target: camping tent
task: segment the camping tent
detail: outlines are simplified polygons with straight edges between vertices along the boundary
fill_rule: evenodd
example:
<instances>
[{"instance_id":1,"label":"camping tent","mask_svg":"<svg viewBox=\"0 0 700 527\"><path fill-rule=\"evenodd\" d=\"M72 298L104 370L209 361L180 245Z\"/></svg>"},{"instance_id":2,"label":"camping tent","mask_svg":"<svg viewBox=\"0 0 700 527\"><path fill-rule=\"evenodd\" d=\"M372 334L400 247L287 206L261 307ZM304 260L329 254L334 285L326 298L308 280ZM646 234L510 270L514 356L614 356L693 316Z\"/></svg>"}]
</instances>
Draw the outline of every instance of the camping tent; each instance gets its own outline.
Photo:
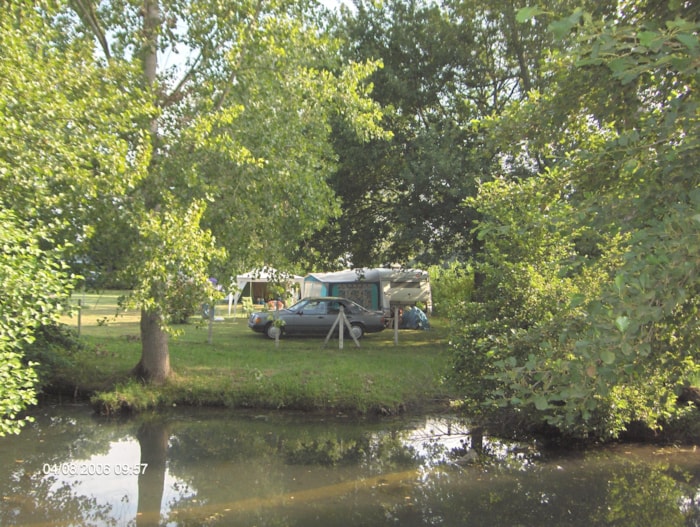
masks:
<instances>
[{"instance_id":1,"label":"camping tent","mask_svg":"<svg viewBox=\"0 0 700 527\"><path fill-rule=\"evenodd\" d=\"M303 277L279 271L271 267L266 266L237 276L236 280L237 292L229 294L229 316L233 307L234 312L241 297L245 296L251 298L254 303L261 303L269 299L268 286L281 284L285 284L289 290L294 283L298 284L300 290L304 280Z\"/></svg>"}]
</instances>

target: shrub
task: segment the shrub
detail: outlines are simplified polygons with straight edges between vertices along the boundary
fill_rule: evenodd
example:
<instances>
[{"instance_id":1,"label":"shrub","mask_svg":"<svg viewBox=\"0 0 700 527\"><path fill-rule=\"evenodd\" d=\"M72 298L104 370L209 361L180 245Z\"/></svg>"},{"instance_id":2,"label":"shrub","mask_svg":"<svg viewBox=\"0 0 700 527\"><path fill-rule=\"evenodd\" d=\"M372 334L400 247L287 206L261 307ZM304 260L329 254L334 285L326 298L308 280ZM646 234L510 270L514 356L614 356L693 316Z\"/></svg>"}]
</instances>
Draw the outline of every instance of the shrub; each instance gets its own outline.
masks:
<instances>
[{"instance_id":1,"label":"shrub","mask_svg":"<svg viewBox=\"0 0 700 527\"><path fill-rule=\"evenodd\" d=\"M470 301L473 289L474 281L473 270L469 264L454 261L441 266L435 265L429 268L433 309L433 314L444 316L448 315Z\"/></svg>"}]
</instances>

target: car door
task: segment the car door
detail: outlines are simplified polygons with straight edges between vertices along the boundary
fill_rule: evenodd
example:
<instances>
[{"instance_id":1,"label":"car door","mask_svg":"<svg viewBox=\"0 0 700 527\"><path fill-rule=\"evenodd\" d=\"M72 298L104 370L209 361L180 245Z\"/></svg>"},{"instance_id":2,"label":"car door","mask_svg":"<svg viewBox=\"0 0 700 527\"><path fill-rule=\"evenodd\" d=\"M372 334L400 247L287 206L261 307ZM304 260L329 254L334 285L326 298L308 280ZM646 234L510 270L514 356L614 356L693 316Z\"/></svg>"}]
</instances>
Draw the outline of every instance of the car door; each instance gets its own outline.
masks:
<instances>
[{"instance_id":1,"label":"car door","mask_svg":"<svg viewBox=\"0 0 700 527\"><path fill-rule=\"evenodd\" d=\"M338 318L340 311L341 306L345 308L344 303L337 300L329 300L328 303L327 314L323 323L324 323L322 328L320 328L323 332L327 334L331 328ZM345 310L347 314L347 309L345 309Z\"/></svg>"},{"instance_id":2,"label":"car door","mask_svg":"<svg viewBox=\"0 0 700 527\"><path fill-rule=\"evenodd\" d=\"M312 334L322 332L326 323L328 303L324 300L320 299L311 299L305 305L296 319L294 325L294 332L301 334Z\"/></svg>"},{"instance_id":3,"label":"car door","mask_svg":"<svg viewBox=\"0 0 700 527\"><path fill-rule=\"evenodd\" d=\"M367 325L367 320L364 319L367 313L365 309L361 306L351 301L347 301L342 303L343 304L347 320L352 325L356 323L364 327Z\"/></svg>"}]
</instances>

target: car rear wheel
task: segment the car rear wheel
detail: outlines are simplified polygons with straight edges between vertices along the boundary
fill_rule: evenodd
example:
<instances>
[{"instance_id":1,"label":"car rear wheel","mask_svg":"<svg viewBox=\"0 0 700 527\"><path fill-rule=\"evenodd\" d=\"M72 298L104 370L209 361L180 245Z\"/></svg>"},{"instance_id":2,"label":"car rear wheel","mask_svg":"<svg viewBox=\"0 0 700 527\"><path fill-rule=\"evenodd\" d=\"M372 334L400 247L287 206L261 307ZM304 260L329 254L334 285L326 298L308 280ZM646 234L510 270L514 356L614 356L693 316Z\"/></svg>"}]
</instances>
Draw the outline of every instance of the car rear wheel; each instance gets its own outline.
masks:
<instances>
[{"instance_id":1,"label":"car rear wheel","mask_svg":"<svg viewBox=\"0 0 700 527\"><path fill-rule=\"evenodd\" d=\"M281 336L282 332L281 328L277 327L273 323L269 323L266 327L265 329L265 333L268 338L273 339L274 339Z\"/></svg>"},{"instance_id":2,"label":"car rear wheel","mask_svg":"<svg viewBox=\"0 0 700 527\"><path fill-rule=\"evenodd\" d=\"M353 324L352 326L351 324L350 335L355 337L354 338L359 340L363 337L364 333L364 329L361 325L357 324Z\"/></svg>"}]
</instances>

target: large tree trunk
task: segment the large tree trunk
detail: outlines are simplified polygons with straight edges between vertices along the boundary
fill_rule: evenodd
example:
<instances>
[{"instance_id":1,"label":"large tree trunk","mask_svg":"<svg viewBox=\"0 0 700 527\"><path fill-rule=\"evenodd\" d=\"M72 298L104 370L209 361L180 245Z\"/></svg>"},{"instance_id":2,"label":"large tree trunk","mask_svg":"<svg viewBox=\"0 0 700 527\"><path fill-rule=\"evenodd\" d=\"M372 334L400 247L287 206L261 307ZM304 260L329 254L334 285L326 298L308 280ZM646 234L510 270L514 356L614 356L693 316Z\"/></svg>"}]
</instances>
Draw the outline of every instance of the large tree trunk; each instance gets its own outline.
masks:
<instances>
[{"instance_id":1,"label":"large tree trunk","mask_svg":"<svg viewBox=\"0 0 700 527\"><path fill-rule=\"evenodd\" d=\"M133 371L135 375L155 384L162 384L171 373L169 356L168 335L164 329L163 320L161 314L158 310L148 310L142 309L140 326L141 332L142 354L140 361ZM148 86L153 87L156 81L157 69L158 30L160 25L160 9L159 0L144 0L143 9L143 47L141 51L143 63L144 78ZM157 149L158 121L155 117L150 125L151 140L154 146L154 153ZM156 208L158 201L157 197L158 190L153 188L154 196L149 196L147 189L145 198L146 206L150 208ZM152 159L151 171L155 169Z\"/></svg>"},{"instance_id":2,"label":"large tree trunk","mask_svg":"<svg viewBox=\"0 0 700 527\"><path fill-rule=\"evenodd\" d=\"M162 325L162 318L159 312L155 312L142 310L140 325L141 332L142 354L141 359L133 371L135 375L155 384L162 384L169 376L171 372L169 355L168 336Z\"/></svg>"}]
</instances>

